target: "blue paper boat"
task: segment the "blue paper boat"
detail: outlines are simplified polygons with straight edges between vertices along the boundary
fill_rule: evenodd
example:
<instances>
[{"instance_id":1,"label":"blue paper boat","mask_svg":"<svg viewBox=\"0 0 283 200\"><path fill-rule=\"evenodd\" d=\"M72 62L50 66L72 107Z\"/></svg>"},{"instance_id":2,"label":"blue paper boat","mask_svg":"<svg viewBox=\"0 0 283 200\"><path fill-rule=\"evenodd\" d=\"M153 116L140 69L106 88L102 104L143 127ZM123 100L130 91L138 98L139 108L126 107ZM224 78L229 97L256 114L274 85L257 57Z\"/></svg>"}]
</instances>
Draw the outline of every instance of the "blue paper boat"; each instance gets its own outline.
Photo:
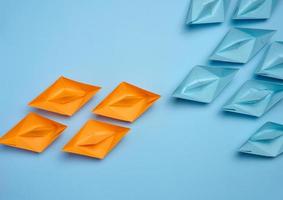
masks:
<instances>
[{"instance_id":1,"label":"blue paper boat","mask_svg":"<svg viewBox=\"0 0 283 200\"><path fill-rule=\"evenodd\" d=\"M267 122L250 137L247 142L242 145L239 150L240 152L245 153L252 154L269 157L275 157L282 153L283 151L283 125L271 122Z\"/></svg>"},{"instance_id":2,"label":"blue paper boat","mask_svg":"<svg viewBox=\"0 0 283 200\"><path fill-rule=\"evenodd\" d=\"M258 80L250 80L245 82L241 87L231 98L224 106L223 109L226 111L244 114L259 117L266 113L269 110L277 103L283 98L283 85L275 82Z\"/></svg>"},{"instance_id":3,"label":"blue paper boat","mask_svg":"<svg viewBox=\"0 0 283 200\"><path fill-rule=\"evenodd\" d=\"M232 68L199 66L195 66L186 77L173 93L173 97L195 101L206 103L212 102L220 93L231 81L235 75L238 69Z\"/></svg>"},{"instance_id":4,"label":"blue paper boat","mask_svg":"<svg viewBox=\"0 0 283 200\"><path fill-rule=\"evenodd\" d=\"M224 21L225 17L225 10L227 9L228 1L230 0L191 0L190 6L187 18L187 24L199 24L216 23L220 23Z\"/></svg>"},{"instance_id":5,"label":"blue paper boat","mask_svg":"<svg viewBox=\"0 0 283 200\"><path fill-rule=\"evenodd\" d=\"M226 62L237 63L246 63L253 57L268 43L275 32L274 30L257 29L245 28L232 28L226 35L211 55L210 60Z\"/></svg>"},{"instance_id":6,"label":"blue paper boat","mask_svg":"<svg viewBox=\"0 0 283 200\"><path fill-rule=\"evenodd\" d=\"M247 19L251 20L256 19L266 19L270 18L271 15L277 2L277 0L239 0L234 13L233 19L241 20L245 20Z\"/></svg>"},{"instance_id":7,"label":"blue paper boat","mask_svg":"<svg viewBox=\"0 0 283 200\"><path fill-rule=\"evenodd\" d=\"M275 41L277 42L273 42L268 48L264 56L263 60L260 64L255 73L259 75L264 76L270 77L272 78L283 79L283 41Z\"/></svg>"}]
</instances>

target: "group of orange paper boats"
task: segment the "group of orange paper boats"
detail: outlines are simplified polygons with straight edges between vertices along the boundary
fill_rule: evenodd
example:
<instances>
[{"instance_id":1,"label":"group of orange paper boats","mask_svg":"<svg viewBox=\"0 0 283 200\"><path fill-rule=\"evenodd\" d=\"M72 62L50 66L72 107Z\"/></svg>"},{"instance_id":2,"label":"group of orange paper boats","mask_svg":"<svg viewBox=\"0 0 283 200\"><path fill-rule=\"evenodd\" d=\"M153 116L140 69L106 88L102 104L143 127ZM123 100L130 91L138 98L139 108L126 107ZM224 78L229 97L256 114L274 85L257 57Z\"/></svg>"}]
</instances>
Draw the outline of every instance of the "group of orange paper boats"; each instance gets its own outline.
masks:
<instances>
[{"instance_id":1,"label":"group of orange paper boats","mask_svg":"<svg viewBox=\"0 0 283 200\"><path fill-rule=\"evenodd\" d=\"M37 97L29 103L30 106L59 114L67 116L71 116L76 112L94 96L100 89L100 87L79 82L63 77L61 77L53 83L53 84ZM24 117L21 121L3 136L0 139L1 144L41 153L68 127L64 125L35 113L31 112ZM129 122L133 122L149 108L161 96L122 81L93 111L95 114L115 119ZM92 157L102 159L112 150L127 133L130 129L125 127L90 119L68 143L63 147L63 151Z\"/></svg>"}]
</instances>

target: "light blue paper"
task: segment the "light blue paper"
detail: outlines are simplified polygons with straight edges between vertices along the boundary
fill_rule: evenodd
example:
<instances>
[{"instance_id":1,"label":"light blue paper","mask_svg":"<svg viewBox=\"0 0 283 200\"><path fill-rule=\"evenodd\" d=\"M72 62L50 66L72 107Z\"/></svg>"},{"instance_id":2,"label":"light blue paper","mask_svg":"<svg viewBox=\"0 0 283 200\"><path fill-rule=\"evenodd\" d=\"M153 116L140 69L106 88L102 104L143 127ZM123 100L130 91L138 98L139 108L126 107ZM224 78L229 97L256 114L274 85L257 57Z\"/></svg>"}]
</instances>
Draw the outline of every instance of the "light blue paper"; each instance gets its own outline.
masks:
<instances>
[{"instance_id":1,"label":"light blue paper","mask_svg":"<svg viewBox=\"0 0 283 200\"><path fill-rule=\"evenodd\" d=\"M270 18L271 15L274 8L276 4L277 0L239 0L234 13L233 19L241 20L244 19L266 19Z\"/></svg>"},{"instance_id":2,"label":"light blue paper","mask_svg":"<svg viewBox=\"0 0 283 200\"><path fill-rule=\"evenodd\" d=\"M277 41L275 42L274 42L270 45L265 53L264 57L262 61L256 70L256 74L263 76L271 77L272 78L283 79L283 41Z\"/></svg>"},{"instance_id":3,"label":"light blue paper","mask_svg":"<svg viewBox=\"0 0 283 200\"><path fill-rule=\"evenodd\" d=\"M237 63L246 63L262 49L269 41L275 32L274 30L257 29L245 28L232 28L226 35L211 55L210 60L226 62Z\"/></svg>"},{"instance_id":4,"label":"light blue paper","mask_svg":"<svg viewBox=\"0 0 283 200\"><path fill-rule=\"evenodd\" d=\"M252 154L269 157L275 157L282 153L283 151L283 125L271 122L267 122L250 137L247 142L242 145L239 150L240 152L245 153Z\"/></svg>"},{"instance_id":5,"label":"light blue paper","mask_svg":"<svg viewBox=\"0 0 283 200\"><path fill-rule=\"evenodd\" d=\"M208 103L212 102L220 93L225 87L229 83L230 83L233 78L238 70L239 69L224 67L215 67L199 66L195 66L186 77L183 81L173 93L173 97L175 97L199 102Z\"/></svg>"},{"instance_id":6,"label":"light blue paper","mask_svg":"<svg viewBox=\"0 0 283 200\"><path fill-rule=\"evenodd\" d=\"M225 11L230 0L191 0L189 11L186 24L199 24L216 23L220 23L224 21L225 17Z\"/></svg>"},{"instance_id":7,"label":"light blue paper","mask_svg":"<svg viewBox=\"0 0 283 200\"><path fill-rule=\"evenodd\" d=\"M258 80L250 80L245 82L241 87L231 98L224 106L223 109L226 111L234 112L253 116L260 117L273 107L277 103L283 98L283 85L275 82Z\"/></svg>"}]
</instances>

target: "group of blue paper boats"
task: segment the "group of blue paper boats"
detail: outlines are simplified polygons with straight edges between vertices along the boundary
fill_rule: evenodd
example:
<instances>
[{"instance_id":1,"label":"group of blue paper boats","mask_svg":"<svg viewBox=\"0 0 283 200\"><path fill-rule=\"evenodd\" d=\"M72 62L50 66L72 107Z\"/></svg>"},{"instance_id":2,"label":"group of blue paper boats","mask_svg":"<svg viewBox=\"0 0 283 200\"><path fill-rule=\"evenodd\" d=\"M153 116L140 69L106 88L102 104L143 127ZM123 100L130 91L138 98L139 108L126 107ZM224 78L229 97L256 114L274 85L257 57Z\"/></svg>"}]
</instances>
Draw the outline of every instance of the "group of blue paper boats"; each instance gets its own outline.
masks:
<instances>
[{"instance_id":1,"label":"group of blue paper boats","mask_svg":"<svg viewBox=\"0 0 283 200\"><path fill-rule=\"evenodd\" d=\"M278 102L283 99L283 84L277 81L283 80L283 41L275 41L269 45L259 65L256 69L255 74L265 77L273 78L275 81L259 80L247 80L240 88L226 103L223 108L225 111L260 117L272 108ZM236 74L238 70L237 68L218 66L195 66L173 93L173 97L205 103L211 103L231 81ZM275 31L273 30L246 28L232 28L224 37L209 58L212 61L220 62L244 64L248 62L262 49L268 44ZM271 122L267 122L252 135L244 145L239 149L239 152L270 157L275 157L283 152L283 125ZM191 25L197 24L220 23L224 21L226 8L229 2L228 0L191 0L187 23ZM278 0L239 0L232 18L236 20L246 20L269 19Z\"/></svg>"}]
</instances>

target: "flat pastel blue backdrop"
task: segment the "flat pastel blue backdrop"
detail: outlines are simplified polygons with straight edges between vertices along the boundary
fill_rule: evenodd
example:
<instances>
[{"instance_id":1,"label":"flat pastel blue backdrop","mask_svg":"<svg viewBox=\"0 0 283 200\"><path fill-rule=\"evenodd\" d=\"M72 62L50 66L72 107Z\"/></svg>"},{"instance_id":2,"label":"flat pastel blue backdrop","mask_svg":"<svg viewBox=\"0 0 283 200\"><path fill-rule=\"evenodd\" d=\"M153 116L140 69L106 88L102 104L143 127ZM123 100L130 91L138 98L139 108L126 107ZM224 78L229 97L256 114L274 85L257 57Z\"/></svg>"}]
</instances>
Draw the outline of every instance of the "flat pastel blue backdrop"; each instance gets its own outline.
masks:
<instances>
[{"instance_id":1,"label":"flat pastel blue backdrop","mask_svg":"<svg viewBox=\"0 0 283 200\"><path fill-rule=\"evenodd\" d=\"M194 65L207 63L207 58L231 26L266 28L278 30L272 40L283 40L282 1L277 7L271 19L257 22L234 23L230 20L235 2L230 5L225 23L218 25L198 26L192 28L184 25L185 19L189 4L189 0L144 0L140 1L126 0L49 0L45 1L31 0L0 0L0 91L0 128L1 136L29 112L34 111L68 125L68 130L41 155L3 146L0 147L0 200L75 200L79 199L116 200L134 199L139 200L212 200L283 200L283 156L273 159L267 159L237 154L237 148L259 127L266 121L283 122L283 102L279 103L274 109L259 119L221 112L221 107L230 96L248 79L254 78L253 73L263 55L262 51L239 71L235 79L212 104L207 105L172 99L170 95ZM92 84L101 86L102 90L82 109L72 117L68 118L30 108L26 104L61 75ZM91 111L120 81L126 81L161 94L162 98L153 107L134 123L129 124L94 116ZM98 119L131 127L131 132L103 161L62 153L61 148L80 128L89 119Z\"/></svg>"}]
</instances>

